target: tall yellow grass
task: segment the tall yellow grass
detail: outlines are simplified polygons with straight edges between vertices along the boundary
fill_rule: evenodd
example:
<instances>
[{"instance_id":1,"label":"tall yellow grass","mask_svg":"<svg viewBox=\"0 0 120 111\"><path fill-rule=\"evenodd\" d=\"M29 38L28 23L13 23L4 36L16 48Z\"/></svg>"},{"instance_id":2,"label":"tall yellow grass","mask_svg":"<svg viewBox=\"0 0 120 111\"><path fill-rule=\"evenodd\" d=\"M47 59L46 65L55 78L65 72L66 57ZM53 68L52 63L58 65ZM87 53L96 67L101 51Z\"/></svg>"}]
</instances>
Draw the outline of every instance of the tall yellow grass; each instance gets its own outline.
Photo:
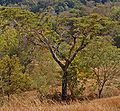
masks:
<instances>
[{"instance_id":1,"label":"tall yellow grass","mask_svg":"<svg viewBox=\"0 0 120 111\"><path fill-rule=\"evenodd\" d=\"M120 96L113 97L109 98L99 99L87 102L89 101L85 101L81 103L77 102L71 102L71 104L67 105L69 104L61 103L62 104L58 103L51 103L53 102L49 103L47 102L41 103L39 99L33 94L34 95L27 94L29 95L25 94L26 95L28 96L12 96L11 97L9 103L6 102L1 108L0 106L0 111L120 111Z\"/></svg>"}]
</instances>

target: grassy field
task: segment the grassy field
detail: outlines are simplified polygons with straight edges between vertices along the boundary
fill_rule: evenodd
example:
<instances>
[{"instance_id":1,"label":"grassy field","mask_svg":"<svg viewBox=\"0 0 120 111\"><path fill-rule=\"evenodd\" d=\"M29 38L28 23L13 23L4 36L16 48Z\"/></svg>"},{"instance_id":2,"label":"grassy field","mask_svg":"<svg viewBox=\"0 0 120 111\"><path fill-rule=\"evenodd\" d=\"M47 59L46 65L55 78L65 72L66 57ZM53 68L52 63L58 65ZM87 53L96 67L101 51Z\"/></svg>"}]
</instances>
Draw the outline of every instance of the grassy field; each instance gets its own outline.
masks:
<instances>
[{"instance_id":1,"label":"grassy field","mask_svg":"<svg viewBox=\"0 0 120 111\"><path fill-rule=\"evenodd\" d=\"M11 96L10 101L9 103L5 102L7 103L1 107L0 110L1 111L120 111L120 96L117 96L108 98L98 99L91 101L86 101L79 103L81 102L71 102L70 104L60 103L56 103L51 101L50 103L47 102L41 103L39 99L32 93L30 94L26 93L24 97L24 95L20 96Z\"/></svg>"}]
</instances>

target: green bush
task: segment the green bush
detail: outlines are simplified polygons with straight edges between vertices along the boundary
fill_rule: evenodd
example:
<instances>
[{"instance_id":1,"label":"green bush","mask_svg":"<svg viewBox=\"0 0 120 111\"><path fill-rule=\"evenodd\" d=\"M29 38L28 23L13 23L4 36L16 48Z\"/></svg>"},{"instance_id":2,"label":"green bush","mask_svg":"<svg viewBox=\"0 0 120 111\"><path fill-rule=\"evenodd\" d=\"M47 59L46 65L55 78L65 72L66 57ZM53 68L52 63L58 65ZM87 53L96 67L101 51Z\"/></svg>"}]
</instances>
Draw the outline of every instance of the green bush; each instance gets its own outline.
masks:
<instances>
[{"instance_id":1,"label":"green bush","mask_svg":"<svg viewBox=\"0 0 120 111\"><path fill-rule=\"evenodd\" d=\"M30 76L22 72L24 68L25 67L21 66L19 59L16 55L15 55L11 57L7 55L6 55L2 57L1 56L0 63L0 91L1 89L0 93L4 95L8 95L9 96L10 94L17 93L23 91L25 91L29 89L32 83L32 79L29 77Z\"/></svg>"}]
</instances>

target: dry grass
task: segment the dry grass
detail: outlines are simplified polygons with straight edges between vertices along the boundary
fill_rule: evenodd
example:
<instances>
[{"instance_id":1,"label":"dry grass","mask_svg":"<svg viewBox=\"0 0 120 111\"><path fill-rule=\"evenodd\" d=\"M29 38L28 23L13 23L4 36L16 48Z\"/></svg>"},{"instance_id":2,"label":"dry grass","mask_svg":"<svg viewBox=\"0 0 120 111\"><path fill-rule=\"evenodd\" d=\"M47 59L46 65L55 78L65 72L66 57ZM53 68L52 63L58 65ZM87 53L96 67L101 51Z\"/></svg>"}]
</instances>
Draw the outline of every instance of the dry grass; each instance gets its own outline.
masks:
<instances>
[{"instance_id":1,"label":"dry grass","mask_svg":"<svg viewBox=\"0 0 120 111\"><path fill-rule=\"evenodd\" d=\"M120 97L116 97L107 99L95 100L88 103L84 102L85 103L79 103L75 102L77 103L73 103L70 105L62 105L48 106L44 107L41 111L120 111Z\"/></svg>"},{"instance_id":2,"label":"dry grass","mask_svg":"<svg viewBox=\"0 0 120 111\"><path fill-rule=\"evenodd\" d=\"M45 102L46 103L41 103L34 92L30 92L32 93L26 93L22 95L20 95L16 97L17 96L12 96L9 103L5 102L7 103L1 107L0 110L1 111L120 111L120 96L113 97L109 98L100 99L88 102L87 101L85 102L80 103L78 102L71 102L71 104L67 105L69 104L62 103L64 104L57 103L53 103L53 104Z\"/></svg>"}]
</instances>

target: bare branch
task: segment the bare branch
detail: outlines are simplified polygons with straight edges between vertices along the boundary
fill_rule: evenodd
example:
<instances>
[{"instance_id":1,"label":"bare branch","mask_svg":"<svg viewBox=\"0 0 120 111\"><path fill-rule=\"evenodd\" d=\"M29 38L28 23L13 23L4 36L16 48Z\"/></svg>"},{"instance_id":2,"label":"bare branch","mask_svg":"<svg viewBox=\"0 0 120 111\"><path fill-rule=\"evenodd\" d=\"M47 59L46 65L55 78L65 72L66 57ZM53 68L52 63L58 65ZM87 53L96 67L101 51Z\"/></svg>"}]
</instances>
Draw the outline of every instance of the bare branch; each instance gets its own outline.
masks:
<instances>
[{"instance_id":1,"label":"bare branch","mask_svg":"<svg viewBox=\"0 0 120 111\"><path fill-rule=\"evenodd\" d=\"M77 55L79 52L80 51L85 48L88 44L89 43L84 44L85 42L86 36L84 36L80 46L78 48L74 53L72 57L71 57L69 62L71 63Z\"/></svg>"},{"instance_id":2,"label":"bare branch","mask_svg":"<svg viewBox=\"0 0 120 111\"><path fill-rule=\"evenodd\" d=\"M52 47L49 42L47 38L43 35L42 31L39 31L38 34L41 35L41 36L44 40L44 42L47 46L50 51L51 54L54 59L59 65L63 70L64 65L58 58L52 48Z\"/></svg>"}]
</instances>

